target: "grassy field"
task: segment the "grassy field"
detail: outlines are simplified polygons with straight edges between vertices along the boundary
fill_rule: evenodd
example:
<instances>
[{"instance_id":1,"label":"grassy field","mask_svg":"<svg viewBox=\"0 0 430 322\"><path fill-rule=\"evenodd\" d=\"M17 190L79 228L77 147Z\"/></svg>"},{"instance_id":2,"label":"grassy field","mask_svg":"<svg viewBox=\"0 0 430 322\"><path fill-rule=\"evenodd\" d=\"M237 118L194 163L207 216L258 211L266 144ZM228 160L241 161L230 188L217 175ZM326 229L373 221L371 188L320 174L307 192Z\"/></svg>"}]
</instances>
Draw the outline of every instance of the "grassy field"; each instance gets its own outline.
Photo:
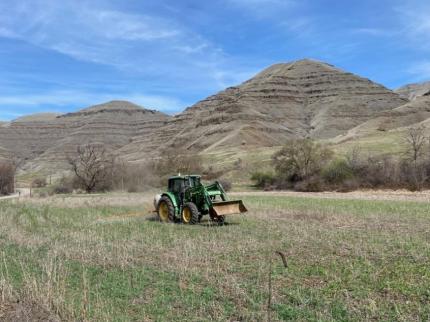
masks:
<instances>
[{"instance_id":1,"label":"grassy field","mask_svg":"<svg viewBox=\"0 0 430 322\"><path fill-rule=\"evenodd\" d=\"M301 321L355 321L372 320L395 321L429 321L430 314L430 204L424 202L345 200L298 197L245 195L243 199L250 211L246 216L228 218L228 225L220 227L204 222L196 226L158 223L152 215L150 197L122 195L54 197L29 201L0 201L0 320L16 315L18 299L21 311L40 321L52 320L113 321L268 321L288 320ZM288 267L284 267L276 251L282 251L287 257ZM268 309L269 275L271 279L271 307Z\"/></svg>"}]
</instances>

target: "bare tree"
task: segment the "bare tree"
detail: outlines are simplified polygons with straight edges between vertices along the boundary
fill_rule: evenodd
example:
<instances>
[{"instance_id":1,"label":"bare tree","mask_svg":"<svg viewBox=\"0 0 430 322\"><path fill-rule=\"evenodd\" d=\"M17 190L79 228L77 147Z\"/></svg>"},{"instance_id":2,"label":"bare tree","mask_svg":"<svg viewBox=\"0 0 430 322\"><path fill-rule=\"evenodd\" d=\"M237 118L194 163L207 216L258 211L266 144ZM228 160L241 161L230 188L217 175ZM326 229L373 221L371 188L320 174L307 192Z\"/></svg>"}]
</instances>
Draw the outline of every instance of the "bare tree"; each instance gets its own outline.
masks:
<instances>
[{"instance_id":1,"label":"bare tree","mask_svg":"<svg viewBox=\"0 0 430 322\"><path fill-rule=\"evenodd\" d=\"M177 173L189 174L196 173L200 173L203 171L202 162L202 158L198 154L190 152L185 150L178 149L176 150L167 150L163 152L161 157L154 166L156 174L161 176L166 175L171 175Z\"/></svg>"},{"instance_id":2,"label":"bare tree","mask_svg":"<svg viewBox=\"0 0 430 322\"><path fill-rule=\"evenodd\" d=\"M282 176L286 176L293 180L298 181L308 178L317 173L331 160L333 153L330 149L309 139L301 139L297 140L291 140L279 151L273 155L272 159L277 173Z\"/></svg>"},{"instance_id":3,"label":"bare tree","mask_svg":"<svg viewBox=\"0 0 430 322\"><path fill-rule=\"evenodd\" d=\"M423 157L426 151L427 138L424 133L424 127L417 127L415 128L410 128L407 133L405 138L408 145L406 153L407 160L403 164L403 175L406 175L414 190L421 190L428 178L427 171Z\"/></svg>"},{"instance_id":4,"label":"bare tree","mask_svg":"<svg viewBox=\"0 0 430 322\"><path fill-rule=\"evenodd\" d=\"M114 163L114 159L106 150L102 145L87 144L78 147L75 155L67 157L73 171L80 186L81 186L85 189L87 193L91 193L106 186L113 171Z\"/></svg>"},{"instance_id":5,"label":"bare tree","mask_svg":"<svg viewBox=\"0 0 430 322\"><path fill-rule=\"evenodd\" d=\"M13 164L9 162L1 162L0 165L0 195L6 195L10 194L14 192L15 170L15 168Z\"/></svg>"},{"instance_id":6,"label":"bare tree","mask_svg":"<svg viewBox=\"0 0 430 322\"><path fill-rule=\"evenodd\" d=\"M416 164L423 154L425 149L425 145L427 140L424 134L424 130L421 126L417 128L410 128L408 132L406 137L406 141L408 144L408 149L407 153L410 159Z\"/></svg>"}]
</instances>

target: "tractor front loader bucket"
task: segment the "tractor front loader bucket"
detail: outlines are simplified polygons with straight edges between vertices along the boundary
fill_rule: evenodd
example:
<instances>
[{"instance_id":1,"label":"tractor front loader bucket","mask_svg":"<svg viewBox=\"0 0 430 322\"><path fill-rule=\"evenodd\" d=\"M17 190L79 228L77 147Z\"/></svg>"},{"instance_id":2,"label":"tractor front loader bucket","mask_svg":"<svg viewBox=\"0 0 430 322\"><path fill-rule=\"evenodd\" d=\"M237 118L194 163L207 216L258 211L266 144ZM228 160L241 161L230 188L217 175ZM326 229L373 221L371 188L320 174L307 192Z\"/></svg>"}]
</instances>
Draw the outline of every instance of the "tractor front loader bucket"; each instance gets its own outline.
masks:
<instances>
[{"instance_id":1,"label":"tractor front loader bucket","mask_svg":"<svg viewBox=\"0 0 430 322\"><path fill-rule=\"evenodd\" d=\"M217 216L222 216L242 213L247 212L247 209L243 203L242 200L233 200L235 201L230 201L214 202L213 205L212 209L213 213Z\"/></svg>"}]
</instances>

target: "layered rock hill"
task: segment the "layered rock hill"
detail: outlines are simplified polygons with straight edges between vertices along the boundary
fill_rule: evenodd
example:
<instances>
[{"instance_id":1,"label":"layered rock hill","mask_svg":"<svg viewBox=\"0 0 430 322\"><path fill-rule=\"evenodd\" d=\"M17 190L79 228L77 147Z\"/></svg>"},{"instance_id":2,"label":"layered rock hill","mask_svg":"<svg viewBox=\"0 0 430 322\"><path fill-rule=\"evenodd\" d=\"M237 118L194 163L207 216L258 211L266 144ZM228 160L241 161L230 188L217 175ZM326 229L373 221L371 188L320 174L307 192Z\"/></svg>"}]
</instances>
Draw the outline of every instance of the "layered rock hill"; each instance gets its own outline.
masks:
<instances>
[{"instance_id":1,"label":"layered rock hill","mask_svg":"<svg viewBox=\"0 0 430 322\"><path fill-rule=\"evenodd\" d=\"M229 88L194 105L175 117L152 138L144 137L136 137L131 144L124 147L122 151L133 159L137 159L145 153L158 149L169 149L173 147L197 151L211 151L228 147L250 147L282 145L287 139L295 137L309 137L319 139L325 139L335 137L376 116L381 112L390 110L406 103L406 99L380 85L374 83L369 80L341 70L333 66L313 60L302 60L291 63L274 65L239 86Z\"/></svg>"},{"instance_id":2,"label":"layered rock hill","mask_svg":"<svg viewBox=\"0 0 430 322\"><path fill-rule=\"evenodd\" d=\"M102 143L109 149L114 151L131 142L132 138L137 135L149 135L154 129L164 125L169 117L161 112L145 109L131 103L123 101L113 101L108 103L90 107L77 112L54 116L50 115L45 119L39 115L22 118L12 122L6 127L0 127L0 146L4 149L27 160L26 169L36 171L49 165L63 167L67 154L74 152L77 146L88 143Z\"/></svg>"},{"instance_id":3,"label":"layered rock hill","mask_svg":"<svg viewBox=\"0 0 430 322\"><path fill-rule=\"evenodd\" d=\"M426 94L430 93L430 82L422 82L424 83L419 83L409 84L399 88L394 91L404 98L406 98L410 100L413 100Z\"/></svg>"},{"instance_id":4,"label":"layered rock hill","mask_svg":"<svg viewBox=\"0 0 430 322\"><path fill-rule=\"evenodd\" d=\"M430 93L417 97L412 101L395 109L383 112L379 116L361 124L349 131L344 135L335 138L334 142L341 142L371 135L378 134L382 135L386 132L408 130L409 128L420 127L428 128L430 120Z\"/></svg>"},{"instance_id":5,"label":"layered rock hill","mask_svg":"<svg viewBox=\"0 0 430 322\"><path fill-rule=\"evenodd\" d=\"M188 108L178 115L170 116L123 101L115 101L63 115L39 115L22 118L0 127L0 147L27 158L27 170L38 170L44 167L64 168L65 155L76 150L76 146L86 143L102 143L117 154L129 160L143 160L157 156L170 149L205 153L230 149L250 150L259 147L278 146L284 144L287 139L308 137L316 139L330 139L344 135L361 125L388 114L383 113L408 113L394 110L410 102L391 90L369 80L344 71L328 64L312 60L301 60L290 63L273 65L241 85L231 87ZM416 107L419 111L420 117L425 117L425 108ZM416 104L422 104L417 99Z\"/></svg>"}]
</instances>

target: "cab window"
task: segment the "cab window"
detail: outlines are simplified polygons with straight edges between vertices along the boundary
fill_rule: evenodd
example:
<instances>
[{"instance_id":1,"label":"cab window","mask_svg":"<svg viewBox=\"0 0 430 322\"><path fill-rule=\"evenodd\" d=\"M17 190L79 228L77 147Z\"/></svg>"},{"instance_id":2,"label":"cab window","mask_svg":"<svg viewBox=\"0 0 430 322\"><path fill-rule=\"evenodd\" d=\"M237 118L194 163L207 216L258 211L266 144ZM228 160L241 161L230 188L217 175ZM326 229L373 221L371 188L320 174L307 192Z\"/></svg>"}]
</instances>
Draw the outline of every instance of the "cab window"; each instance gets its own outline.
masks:
<instances>
[{"instance_id":1,"label":"cab window","mask_svg":"<svg viewBox=\"0 0 430 322\"><path fill-rule=\"evenodd\" d=\"M198 177L190 177L190 186L193 187L197 187L200 183L200 178Z\"/></svg>"},{"instance_id":2,"label":"cab window","mask_svg":"<svg viewBox=\"0 0 430 322\"><path fill-rule=\"evenodd\" d=\"M183 189L185 185L184 179L171 179L169 183L169 190L174 193L180 193Z\"/></svg>"}]
</instances>

